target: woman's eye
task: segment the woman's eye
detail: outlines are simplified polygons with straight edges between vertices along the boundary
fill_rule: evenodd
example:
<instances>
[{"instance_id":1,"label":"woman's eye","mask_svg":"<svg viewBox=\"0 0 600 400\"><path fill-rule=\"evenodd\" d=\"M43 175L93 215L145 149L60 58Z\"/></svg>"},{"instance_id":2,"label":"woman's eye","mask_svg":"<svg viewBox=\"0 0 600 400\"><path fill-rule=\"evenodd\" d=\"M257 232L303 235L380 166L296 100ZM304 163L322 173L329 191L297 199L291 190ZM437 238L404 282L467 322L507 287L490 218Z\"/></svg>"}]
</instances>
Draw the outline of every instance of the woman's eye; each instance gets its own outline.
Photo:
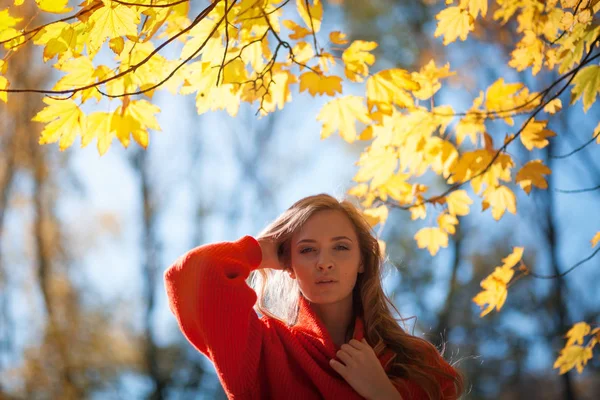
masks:
<instances>
[{"instance_id":1,"label":"woman's eye","mask_svg":"<svg viewBox=\"0 0 600 400\"><path fill-rule=\"evenodd\" d=\"M305 250L312 250L312 248L305 248L301 250L300 253L307 253L309 252Z\"/></svg>"},{"instance_id":2,"label":"woman's eye","mask_svg":"<svg viewBox=\"0 0 600 400\"><path fill-rule=\"evenodd\" d=\"M337 248L335 249L347 250L349 249L345 246L343 245L339 245L335 247Z\"/></svg>"}]
</instances>

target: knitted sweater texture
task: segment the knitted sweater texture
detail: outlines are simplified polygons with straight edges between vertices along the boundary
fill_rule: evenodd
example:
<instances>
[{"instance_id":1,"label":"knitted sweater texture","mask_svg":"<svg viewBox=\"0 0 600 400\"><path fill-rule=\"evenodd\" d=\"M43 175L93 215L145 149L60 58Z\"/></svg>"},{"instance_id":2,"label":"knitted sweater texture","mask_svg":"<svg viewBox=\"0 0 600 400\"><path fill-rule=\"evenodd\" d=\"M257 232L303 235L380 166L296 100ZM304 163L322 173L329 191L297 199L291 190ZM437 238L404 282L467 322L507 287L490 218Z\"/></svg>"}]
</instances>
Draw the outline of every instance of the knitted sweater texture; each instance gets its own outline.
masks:
<instances>
[{"instance_id":1,"label":"knitted sweater texture","mask_svg":"<svg viewBox=\"0 0 600 400\"><path fill-rule=\"evenodd\" d=\"M304 297L300 296L297 324L291 327L266 315L259 319L253 307L258 297L245 281L251 271L259 267L262 260L261 246L253 236L245 236L236 241L213 243L194 248L179 258L166 270L164 277L170 308L176 318L182 332L190 343L213 362L223 388L230 399L359 399L363 398L329 365L329 360L335 358L339 347L334 344L324 326ZM423 389L408 380L405 387L396 387L404 399L426 399ZM354 339L363 339L363 321L359 316L354 323ZM386 351L378 358L384 368L388 367L392 352ZM441 382L442 388L447 391L451 382Z\"/></svg>"}]
</instances>

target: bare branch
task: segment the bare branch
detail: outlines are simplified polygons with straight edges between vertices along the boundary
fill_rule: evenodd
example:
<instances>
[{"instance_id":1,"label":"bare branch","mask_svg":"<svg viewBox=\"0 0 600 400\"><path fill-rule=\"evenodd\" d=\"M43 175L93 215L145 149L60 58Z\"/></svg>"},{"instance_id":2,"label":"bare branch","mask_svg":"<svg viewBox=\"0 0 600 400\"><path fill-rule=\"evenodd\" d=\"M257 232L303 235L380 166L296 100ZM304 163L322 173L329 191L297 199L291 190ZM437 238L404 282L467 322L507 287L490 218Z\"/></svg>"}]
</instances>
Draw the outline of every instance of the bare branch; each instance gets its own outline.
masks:
<instances>
[{"instance_id":1,"label":"bare branch","mask_svg":"<svg viewBox=\"0 0 600 400\"><path fill-rule=\"evenodd\" d=\"M548 158L555 159L563 159L568 157L580 151L590 144L594 142L600 135L600 129L590 140L581 146L570 152L570 153L558 156L551 156Z\"/></svg>"},{"instance_id":2,"label":"bare branch","mask_svg":"<svg viewBox=\"0 0 600 400\"><path fill-rule=\"evenodd\" d=\"M530 275L533 277L541 279L554 279L562 277L572 271L579 266L593 258L600 250L600 246L585 259L581 260L575 264L565 271L559 274L549 275L543 275L535 273L530 270L526 267L524 274Z\"/></svg>"},{"instance_id":3,"label":"bare branch","mask_svg":"<svg viewBox=\"0 0 600 400\"><path fill-rule=\"evenodd\" d=\"M600 189L600 185L594 187L582 189L566 190L558 189L554 189L554 191L561 193L571 194L576 193L590 192L593 191L598 190Z\"/></svg>"}]
</instances>

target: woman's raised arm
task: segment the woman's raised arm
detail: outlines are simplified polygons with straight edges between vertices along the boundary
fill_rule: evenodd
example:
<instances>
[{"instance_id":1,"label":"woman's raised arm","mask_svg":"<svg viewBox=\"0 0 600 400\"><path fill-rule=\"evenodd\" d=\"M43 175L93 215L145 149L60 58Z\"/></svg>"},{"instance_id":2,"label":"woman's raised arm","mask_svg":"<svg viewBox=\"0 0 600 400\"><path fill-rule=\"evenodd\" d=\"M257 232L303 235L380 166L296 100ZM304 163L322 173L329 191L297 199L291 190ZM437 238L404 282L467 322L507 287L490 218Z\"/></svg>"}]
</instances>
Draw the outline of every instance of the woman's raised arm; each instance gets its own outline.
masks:
<instances>
[{"instance_id":1,"label":"woman's raised arm","mask_svg":"<svg viewBox=\"0 0 600 400\"><path fill-rule=\"evenodd\" d=\"M245 236L236 241L208 244L194 248L179 258L165 271L164 278L170 308L176 318L182 332L193 346L212 360L223 384L230 393L241 394L249 391L259 384L258 372L264 332L264 326L254 311L253 306L257 299L256 293L246 284L245 280L251 271L260 267L262 256L261 246L253 236Z\"/></svg>"}]
</instances>

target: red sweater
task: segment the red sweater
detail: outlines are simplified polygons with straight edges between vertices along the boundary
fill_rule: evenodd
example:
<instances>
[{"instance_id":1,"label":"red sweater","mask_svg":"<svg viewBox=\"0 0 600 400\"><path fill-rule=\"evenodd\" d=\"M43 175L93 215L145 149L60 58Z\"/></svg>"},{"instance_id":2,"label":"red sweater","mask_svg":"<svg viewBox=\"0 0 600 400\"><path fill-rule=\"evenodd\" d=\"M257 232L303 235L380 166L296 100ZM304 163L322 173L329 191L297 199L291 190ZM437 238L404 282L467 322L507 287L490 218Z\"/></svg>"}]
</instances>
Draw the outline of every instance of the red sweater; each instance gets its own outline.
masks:
<instances>
[{"instance_id":1,"label":"red sweater","mask_svg":"<svg viewBox=\"0 0 600 400\"><path fill-rule=\"evenodd\" d=\"M246 236L234 242L223 242L204 245L191 250L177 260L167 270L164 277L170 306L184 335L196 349L208 357L214 364L219 378L229 398L238 399L358 399L363 398L329 365L329 360L336 357L338 347L334 344L324 326L301 295L298 322L291 327L266 315L259 319L253 308L258 296L245 282L250 272L258 267L262 260L261 248L257 240L251 236ZM426 399L424 392L415 384L407 381L407 388L398 388L404 399ZM355 322L354 338L360 340L363 336L363 321L358 317ZM385 369L391 353L379 357ZM451 383L442 381L442 389L448 389Z\"/></svg>"}]
</instances>

